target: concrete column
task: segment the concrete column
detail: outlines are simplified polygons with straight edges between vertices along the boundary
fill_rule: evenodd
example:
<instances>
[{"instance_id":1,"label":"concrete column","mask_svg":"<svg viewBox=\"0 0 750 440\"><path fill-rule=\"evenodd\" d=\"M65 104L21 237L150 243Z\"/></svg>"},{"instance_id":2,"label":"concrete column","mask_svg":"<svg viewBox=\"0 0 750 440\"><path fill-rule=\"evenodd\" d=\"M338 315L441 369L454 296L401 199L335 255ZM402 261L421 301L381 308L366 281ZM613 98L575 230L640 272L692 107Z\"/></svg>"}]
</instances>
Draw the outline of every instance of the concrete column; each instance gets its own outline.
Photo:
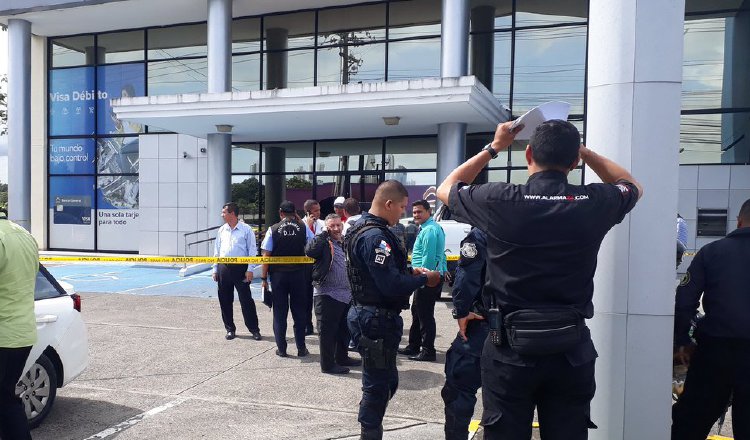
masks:
<instances>
[{"instance_id":1,"label":"concrete column","mask_svg":"<svg viewBox=\"0 0 750 440\"><path fill-rule=\"evenodd\" d=\"M494 29L495 7L489 5L472 8L471 13L471 31L476 33L472 35L471 42L471 68L470 73L478 78L485 86L488 90L492 91L493 84L494 62L494 35L492 32ZM482 32L477 35L476 32Z\"/></svg>"},{"instance_id":2,"label":"concrete column","mask_svg":"<svg viewBox=\"0 0 750 440\"><path fill-rule=\"evenodd\" d=\"M207 208L208 218L211 219L208 226L214 226L224 203L231 201L231 135L227 134L212 133L207 135Z\"/></svg>"},{"instance_id":3,"label":"concrete column","mask_svg":"<svg viewBox=\"0 0 750 440\"><path fill-rule=\"evenodd\" d=\"M219 93L231 91L231 58L232 0L208 0L208 20L207 24L208 62L208 93Z\"/></svg>"},{"instance_id":4,"label":"concrete column","mask_svg":"<svg viewBox=\"0 0 750 440\"><path fill-rule=\"evenodd\" d=\"M97 47L91 46L87 46L84 53L86 65L92 66L97 63L105 63L106 48L101 46Z\"/></svg>"},{"instance_id":5,"label":"concrete column","mask_svg":"<svg viewBox=\"0 0 750 440\"><path fill-rule=\"evenodd\" d=\"M672 347L675 276L674 254L678 192L678 160L683 42L684 0L654 0L650 1L613 0L606 2L591 2L589 19L587 139L588 147L612 159L630 170L645 188L645 194L632 213L609 233L601 248L595 280L595 317L589 323L599 355L596 371L597 393L592 405L592 419L600 428L590 432L592 439L666 439L670 438ZM596 176L590 169L586 171L587 182L596 181Z\"/></svg>"},{"instance_id":6,"label":"concrete column","mask_svg":"<svg viewBox=\"0 0 750 440\"><path fill-rule=\"evenodd\" d=\"M8 20L8 57L10 61L8 65L8 176L8 218L30 231L31 227L31 23L25 20L12 19Z\"/></svg>"},{"instance_id":7,"label":"concrete column","mask_svg":"<svg viewBox=\"0 0 750 440\"><path fill-rule=\"evenodd\" d=\"M467 73L468 55L469 19L469 0L442 0L441 52L441 76L445 78L465 76ZM466 124L449 122L438 124L437 178L438 184L444 180L452 170L459 166L464 161Z\"/></svg>"},{"instance_id":8,"label":"concrete column","mask_svg":"<svg viewBox=\"0 0 750 440\"><path fill-rule=\"evenodd\" d=\"M288 47L288 30L281 28L272 28L266 30L266 44L269 51L267 54L266 73L266 89L270 90L287 88L288 70L288 52L284 51ZM275 51L283 51L284 52L273 52Z\"/></svg>"},{"instance_id":9,"label":"concrete column","mask_svg":"<svg viewBox=\"0 0 750 440\"><path fill-rule=\"evenodd\" d=\"M281 202L286 199L285 175L266 175L263 182L264 188L264 204L265 224L269 226L279 221L279 217L278 213ZM264 147L263 151L264 159L264 172L280 172L284 171L285 163L285 149L282 147Z\"/></svg>"}]
</instances>

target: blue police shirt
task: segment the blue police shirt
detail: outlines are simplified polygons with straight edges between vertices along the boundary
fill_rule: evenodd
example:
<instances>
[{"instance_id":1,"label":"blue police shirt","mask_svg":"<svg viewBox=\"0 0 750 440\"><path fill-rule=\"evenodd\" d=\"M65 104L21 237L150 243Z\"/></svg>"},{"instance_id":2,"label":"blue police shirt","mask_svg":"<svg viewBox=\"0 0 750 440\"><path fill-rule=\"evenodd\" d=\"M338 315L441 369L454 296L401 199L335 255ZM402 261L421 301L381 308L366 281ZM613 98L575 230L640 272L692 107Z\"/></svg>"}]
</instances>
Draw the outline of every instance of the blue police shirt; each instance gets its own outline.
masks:
<instances>
[{"instance_id":1,"label":"blue police shirt","mask_svg":"<svg viewBox=\"0 0 750 440\"><path fill-rule=\"evenodd\" d=\"M486 254L486 239L485 234L476 227L471 229L468 235L461 243L460 257L457 269L456 269L452 295L456 318L462 318L468 315L474 302L481 298L482 288L484 282Z\"/></svg>"},{"instance_id":2,"label":"blue police shirt","mask_svg":"<svg viewBox=\"0 0 750 440\"><path fill-rule=\"evenodd\" d=\"M273 250L273 236L269 227L261 243L261 249L265 251L272 252ZM305 227L306 233L306 241L308 242L314 238L315 234L307 227Z\"/></svg>"}]
</instances>

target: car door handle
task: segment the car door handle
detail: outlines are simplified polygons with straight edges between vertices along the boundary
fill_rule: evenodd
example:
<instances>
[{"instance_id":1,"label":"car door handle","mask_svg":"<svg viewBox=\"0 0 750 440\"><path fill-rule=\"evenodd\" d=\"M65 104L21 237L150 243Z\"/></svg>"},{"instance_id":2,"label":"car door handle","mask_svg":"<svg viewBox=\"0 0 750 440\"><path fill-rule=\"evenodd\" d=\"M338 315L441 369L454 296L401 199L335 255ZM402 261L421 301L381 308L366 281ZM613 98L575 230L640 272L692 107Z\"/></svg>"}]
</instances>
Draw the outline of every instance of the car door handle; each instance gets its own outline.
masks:
<instances>
[{"instance_id":1,"label":"car door handle","mask_svg":"<svg viewBox=\"0 0 750 440\"><path fill-rule=\"evenodd\" d=\"M57 321L58 317L57 315L42 315L36 317L36 322L37 324L46 323L52 323Z\"/></svg>"}]
</instances>

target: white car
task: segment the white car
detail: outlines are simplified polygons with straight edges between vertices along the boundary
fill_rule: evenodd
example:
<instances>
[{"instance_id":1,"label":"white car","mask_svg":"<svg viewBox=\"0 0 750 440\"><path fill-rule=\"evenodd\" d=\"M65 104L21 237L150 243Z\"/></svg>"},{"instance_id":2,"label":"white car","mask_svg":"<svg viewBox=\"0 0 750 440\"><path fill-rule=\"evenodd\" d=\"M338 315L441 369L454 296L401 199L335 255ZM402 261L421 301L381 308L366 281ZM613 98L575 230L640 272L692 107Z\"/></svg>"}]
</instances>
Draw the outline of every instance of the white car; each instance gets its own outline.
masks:
<instances>
[{"instance_id":1,"label":"white car","mask_svg":"<svg viewBox=\"0 0 750 440\"><path fill-rule=\"evenodd\" d=\"M35 310L38 339L31 351L24 370L25 372L16 386L16 392L23 401L29 424L32 428L38 426L49 413L55 400L57 389L69 383L81 374L88 365L88 343L86 327L81 316L81 297L74 293L72 286L66 283L60 283L40 264L35 287Z\"/></svg>"}]
</instances>

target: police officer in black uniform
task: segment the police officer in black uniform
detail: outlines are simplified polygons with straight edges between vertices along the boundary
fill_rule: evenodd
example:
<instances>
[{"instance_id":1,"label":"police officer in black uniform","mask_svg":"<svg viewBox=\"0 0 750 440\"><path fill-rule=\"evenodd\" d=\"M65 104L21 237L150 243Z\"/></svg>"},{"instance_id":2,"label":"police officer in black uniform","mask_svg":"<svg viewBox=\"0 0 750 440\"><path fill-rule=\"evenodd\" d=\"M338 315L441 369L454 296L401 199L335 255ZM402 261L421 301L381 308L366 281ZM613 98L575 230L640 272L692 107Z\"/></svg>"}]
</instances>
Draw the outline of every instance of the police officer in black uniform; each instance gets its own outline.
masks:
<instances>
[{"instance_id":1,"label":"police officer in black uniform","mask_svg":"<svg viewBox=\"0 0 750 440\"><path fill-rule=\"evenodd\" d=\"M543 123L534 130L525 153L530 176L527 183L521 185L499 182L467 186L498 152L508 147L521 127L511 130L512 122L498 125L493 142L450 174L437 190L438 197L449 206L455 219L479 227L487 234L487 280L484 292L493 298L499 312L488 312L489 335L483 348L481 360L485 439L530 439L534 411L537 407L542 439L585 439L592 424L589 417L591 400L594 394L594 363L597 355L584 320L593 316L593 280L599 247L606 233L632 209L644 191L627 170L581 145L579 131L567 121L552 120ZM606 183L572 185L567 182L567 173L578 165L581 159Z\"/></svg>"},{"instance_id":2,"label":"police officer in black uniform","mask_svg":"<svg viewBox=\"0 0 750 440\"><path fill-rule=\"evenodd\" d=\"M268 285L268 274L271 274L273 322L275 340L277 347L276 354L281 357L287 357L287 344L286 337L288 312L291 308L295 341L299 358L309 355L305 342L305 328L309 318L307 314L308 309L307 286L309 280L307 267L302 264L263 264L262 269L262 288L266 289ZM290 256L305 257L304 249L307 241L314 238L313 232L301 221L292 202L285 201L280 204L279 214L281 221L271 226L266 233L261 245L263 256Z\"/></svg>"},{"instance_id":3,"label":"police officer in black uniform","mask_svg":"<svg viewBox=\"0 0 750 440\"><path fill-rule=\"evenodd\" d=\"M678 358L689 365L683 393L673 408L672 440L706 439L713 425L726 409L731 397L732 403L732 424L735 439L750 439L750 318L750 220L750 199L742 205L737 221L737 229L724 238L702 247L692 261L677 290L675 310L675 342ZM698 324L694 334L697 342L694 354L689 332L692 318L696 315L701 295L705 315Z\"/></svg>"},{"instance_id":4,"label":"police officer in black uniform","mask_svg":"<svg viewBox=\"0 0 750 440\"><path fill-rule=\"evenodd\" d=\"M452 294L454 307L453 314L459 325L459 332L446 354L445 372L446 382L441 392L445 405L445 440L467 440L469 426L476 402L476 394L481 385L480 359L483 345L489 331L486 319L487 312L482 297L483 286L485 278L486 238L483 232L475 226L461 243L460 259L456 271Z\"/></svg>"},{"instance_id":5,"label":"police officer in black uniform","mask_svg":"<svg viewBox=\"0 0 750 440\"><path fill-rule=\"evenodd\" d=\"M354 342L357 346L364 363L362 378L363 395L360 404L358 420L361 425L361 439L381 439L383 434L382 422L388 402L396 392L398 384L398 373L396 367L396 355L403 331L403 321L399 312L409 307L409 297L415 289L424 285L435 286L441 281L439 272L416 269L411 274L407 268L407 254L400 242L388 228L401 218L408 203L408 192L399 181L389 180L382 183L377 189L370 209L346 232L344 245L347 257L347 268L352 291L353 303L348 314L348 323Z\"/></svg>"}]
</instances>

